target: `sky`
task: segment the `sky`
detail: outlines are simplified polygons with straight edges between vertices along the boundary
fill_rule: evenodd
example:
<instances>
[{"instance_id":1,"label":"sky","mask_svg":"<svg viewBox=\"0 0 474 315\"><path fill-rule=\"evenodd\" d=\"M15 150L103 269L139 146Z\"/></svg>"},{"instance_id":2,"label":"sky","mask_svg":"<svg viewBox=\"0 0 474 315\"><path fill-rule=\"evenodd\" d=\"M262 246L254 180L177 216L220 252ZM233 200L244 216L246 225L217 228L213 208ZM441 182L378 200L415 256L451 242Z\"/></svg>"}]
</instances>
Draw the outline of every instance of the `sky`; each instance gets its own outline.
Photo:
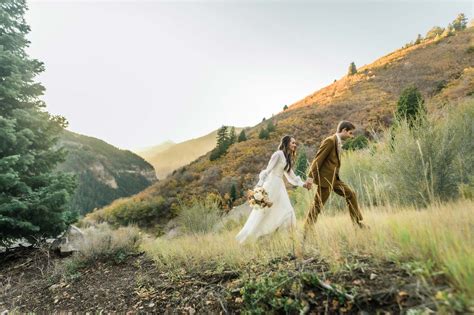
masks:
<instances>
[{"instance_id":1,"label":"sky","mask_svg":"<svg viewBox=\"0 0 474 315\"><path fill-rule=\"evenodd\" d=\"M31 26L29 56L44 62L46 70L36 78L47 88L43 98L49 112L65 116L69 122L69 130L101 139L120 148L134 150L159 144L168 140L179 142L204 135L224 125L252 126L281 111L284 105L289 105L344 76L352 60L359 68L415 39L418 33L424 35L435 24L444 27L463 11L470 20L474 15L474 1L305 1L272 2L268 1L116 1L28 0L27 23Z\"/></svg>"}]
</instances>

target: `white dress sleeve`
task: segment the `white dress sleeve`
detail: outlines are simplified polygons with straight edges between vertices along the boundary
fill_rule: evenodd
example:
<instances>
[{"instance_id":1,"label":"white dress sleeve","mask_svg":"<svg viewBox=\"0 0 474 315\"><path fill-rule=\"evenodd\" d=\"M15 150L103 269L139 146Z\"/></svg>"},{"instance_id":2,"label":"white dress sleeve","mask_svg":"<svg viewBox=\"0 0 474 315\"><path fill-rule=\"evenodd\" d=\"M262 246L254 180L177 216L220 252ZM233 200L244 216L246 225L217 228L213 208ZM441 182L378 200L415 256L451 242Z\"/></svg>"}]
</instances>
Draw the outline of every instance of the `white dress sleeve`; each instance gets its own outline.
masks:
<instances>
[{"instance_id":1,"label":"white dress sleeve","mask_svg":"<svg viewBox=\"0 0 474 315\"><path fill-rule=\"evenodd\" d=\"M276 151L271 157L266 169L260 172L259 177L259 182L257 183L257 187L262 186L269 174L277 164L278 163L281 156L280 151Z\"/></svg>"},{"instance_id":2,"label":"white dress sleeve","mask_svg":"<svg viewBox=\"0 0 474 315\"><path fill-rule=\"evenodd\" d=\"M284 171L285 176L290 183L291 184L295 186L300 186L301 188L304 184L304 183L300 176L297 176L291 168L289 172Z\"/></svg>"}]
</instances>

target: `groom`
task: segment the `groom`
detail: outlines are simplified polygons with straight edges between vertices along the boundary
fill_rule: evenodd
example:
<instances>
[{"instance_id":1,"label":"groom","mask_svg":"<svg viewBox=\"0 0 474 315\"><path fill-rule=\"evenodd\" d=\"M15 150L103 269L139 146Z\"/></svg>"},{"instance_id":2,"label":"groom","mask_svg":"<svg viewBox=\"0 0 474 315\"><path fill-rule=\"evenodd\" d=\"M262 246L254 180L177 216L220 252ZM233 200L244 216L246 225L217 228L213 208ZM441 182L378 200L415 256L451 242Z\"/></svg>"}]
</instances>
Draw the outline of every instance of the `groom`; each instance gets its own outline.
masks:
<instances>
[{"instance_id":1,"label":"groom","mask_svg":"<svg viewBox=\"0 0 474 315\"><path fill-rule=\"evenodd\" d=\"M339 176L339 171L341 164L342 141L353 138L353 132L355 129L355 125L348 121L341 121L337 127L337 132L323 141L310 168L309 176L318 187L315 197L314 202L308 212L305 223L305 231L316 223L318 215L329 196L332 191L341 196L344 197L348 206L351 218L354 224L361 228L368 227L361 221L363 220L354 191L343 182Z\"/></svg>"}]
</instances>

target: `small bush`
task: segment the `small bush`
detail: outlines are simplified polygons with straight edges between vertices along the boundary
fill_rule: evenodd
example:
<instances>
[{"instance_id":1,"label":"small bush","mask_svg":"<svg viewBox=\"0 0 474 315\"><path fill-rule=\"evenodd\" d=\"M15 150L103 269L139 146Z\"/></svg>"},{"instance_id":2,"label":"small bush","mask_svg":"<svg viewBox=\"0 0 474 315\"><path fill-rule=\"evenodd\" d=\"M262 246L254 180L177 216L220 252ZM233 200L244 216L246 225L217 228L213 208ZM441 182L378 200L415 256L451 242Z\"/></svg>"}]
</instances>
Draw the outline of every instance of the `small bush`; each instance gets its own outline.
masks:
<instances>
[{"instance_id":1,"label":"small bush","mask_svg":"<svg viewBox=\"0 0 474 315\"><path fill-rule=\"evenodd\" d=\"M142 198L138 196L134 196L130 198L123 198L115 200L113 203L97 211L91 213L87 215L86 219L98 222L106 222L113 225L121 225L136 224L140 226L148 226L157 221L162 215L166 207L166 203L164 197L158 196L151 198Z\"/></svg>"},{"instance_id":2,"label":"small bush","mask_svg":"<svg viewBox=\"0 0 474 315\"><path fill-rule=\"evenodd\" d=\"M177 221L181 228L187 233L196 234L209 232L214 228L221 218L218 200L208 198L206 201L198 200L194 200L189 204L182 204L178 211Z\"/></svg>"},{"instance_id":3,"label":"small bush","mask_svg":"<svg viewBox=\"0 0 474 315\"><path fill-rule=\"evenodd\" d=\"M117 229L113 229L107 224L101 224L96 227L90 227L84 231L85 238L81 245L77 254L75 254L75 259L83 262L87 264L93 263L99 261L107 262L108 261L112 261L116 263L121 263L129 256L137 253L140 239L140 233L138 228L134 227L121 227Z\"/></svg>"},{"instance_id":4,"label":"small bush","mask_svg":"<svg viewBox=\"0 0 474 315\"><path fill-rule=\"evenodd\" d=\"M363 135L358 135L357 137L350 139L345 142L343 146L343 149L348 150L359 150L368 147L368 142L367 138Z\"/></svg>"}]
</instances>

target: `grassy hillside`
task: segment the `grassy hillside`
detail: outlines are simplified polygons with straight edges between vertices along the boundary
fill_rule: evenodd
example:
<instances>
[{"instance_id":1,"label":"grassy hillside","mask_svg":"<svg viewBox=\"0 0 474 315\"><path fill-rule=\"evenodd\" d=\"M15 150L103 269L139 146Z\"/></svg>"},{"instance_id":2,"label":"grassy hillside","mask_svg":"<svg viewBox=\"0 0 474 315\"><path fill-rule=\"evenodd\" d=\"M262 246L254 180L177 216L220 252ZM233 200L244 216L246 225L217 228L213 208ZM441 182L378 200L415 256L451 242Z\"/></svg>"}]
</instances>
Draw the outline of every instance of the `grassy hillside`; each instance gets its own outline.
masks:
<instances>
[{"instance_id":1,"label":"grassy hillside","mask_svg":"<svg viewBox=\"0 0 474 315\"><path fill-rule=\"evenodd\" d=\"M177 169L188 164L196 159L212 150L216 144L217 131L213 131L207 135L175 144L173 143L167 143L141 151L137 151L138 154L151 164L152 164L155 169L158 178L163 179ZM241 128L236 128L236 133L240 132Z\"/></svg>"},{"instance_id":2,"label":"grassy hillside","mask_svg":"<svg viewBox=\"0 0 474 315\"><path fill-rule=\"evenodd\" d=\"M139 156L127 150L121 150L99 139L78 134L65 130L60 139L58 145L64 147L68 152L67 159L56 168L62 171L71 172L77 175L78 182L78 186L74 195L70 203L70 207L76 210L81 214L85 214L95 209L103 206L118 198L129 196L141 191L156 181L153 167Z\"/></svg>"},{"instance_id":3,"label":"grassy hillside","mask_svg":"<svg viewBox=\"0 0 474 315\"><path fill-rule=\"evenodd\" d=\"M240 197L245 190L256 183L258 173L265 165L284 134L292 134L306 149L309 158L312 158L322 138L332 133L338 121L348 119L357 124L362 132L377 130L391 124L394 109L401 91L409 85L416 85L426 100L429 110L433 112L437 111L454 98L460 99L473 98L472 80L474 60L474 28L469 28L452 36L426 41L410 47L398 50L359 69L357 74L345 77L295 103L286 111L272 117L272 121L277 130L271 133L269 139L259 139L258 134L268 121L263 122L250 129L247 133L250 140L234 144L223 158L210 162L208 154L180 169L173 175L157 183L129 199L123 199L93 213L90 218L96 220L109 220L120 205L120 213L124 213L133 208L147 213L152 210L156 218L155 222L165 222L174 215L179 206L179 200L190 200L193 196L226 199L231 188L235 184ZM234 204L242 202L243 198L238 198ZM158 207L153 201L160 200ZM155 204L153 209L149 208L149 204ZM225 199L221 204L228 204Z\"/></svg>"}]
</instances>

